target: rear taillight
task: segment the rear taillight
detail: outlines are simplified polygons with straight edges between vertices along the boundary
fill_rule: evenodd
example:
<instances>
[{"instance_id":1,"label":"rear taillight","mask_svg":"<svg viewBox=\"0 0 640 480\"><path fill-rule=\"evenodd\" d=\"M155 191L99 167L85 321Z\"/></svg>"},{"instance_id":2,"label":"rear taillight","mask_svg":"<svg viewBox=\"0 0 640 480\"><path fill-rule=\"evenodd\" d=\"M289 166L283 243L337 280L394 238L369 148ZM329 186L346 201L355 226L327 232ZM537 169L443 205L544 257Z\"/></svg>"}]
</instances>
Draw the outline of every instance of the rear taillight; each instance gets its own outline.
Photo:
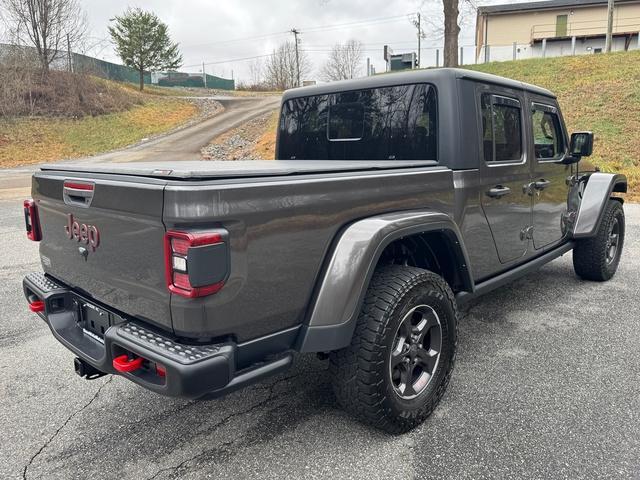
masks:
<instances>
[{"instance_id":1,"label":"rear taillight","mask_svg":"<svg viewBox=\"0 0 640 480\"><path fill-rule=\"evenodd\" d=\"M168 289L172 292L188 298L202 297L218 292L223 286L228 274L228 250L225 240L227 232L222 230L211 232L181 232L172 230L165 233L165 260L166 278Z\"/></svg>"},{"instance_id":2,"label":"rear taillight","mask_svg":"<svg viewBox=\"0 0 640 480\"><path fill-rule=\"evenodd\" d=\"M39 241L42 239L42 235L40 225L37 207L34 200L29 199L24 201L23 205L24 207L24 214L27 236L30 240L35 241Z\"/></svg>"}]
</instances>

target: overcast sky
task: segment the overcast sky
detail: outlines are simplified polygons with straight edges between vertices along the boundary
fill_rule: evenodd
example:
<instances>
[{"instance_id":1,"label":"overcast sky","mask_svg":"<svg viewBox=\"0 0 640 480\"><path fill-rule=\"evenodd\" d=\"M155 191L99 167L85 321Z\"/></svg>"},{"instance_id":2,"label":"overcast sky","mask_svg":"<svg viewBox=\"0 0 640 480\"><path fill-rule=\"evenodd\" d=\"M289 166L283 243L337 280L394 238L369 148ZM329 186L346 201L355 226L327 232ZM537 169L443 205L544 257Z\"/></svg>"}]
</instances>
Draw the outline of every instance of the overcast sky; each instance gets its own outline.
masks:
<instances>
[{"instance_id":1,"label":"overcast sky","mask_svg":"<svg viewBox=\"0 0 640 480\"><path fill-rule=\"evenodd\" d=\"M378 71L384 71L383 44L389 44L396 53L416 51L416 29L411 22L414 12L421 11L425 19L423 25L428 37L423 43L423 66L435 65L435 47L442 47L442 38L433 26L441 22L441 0L267 0L187 0L179 1L157 0L80 0L87 12L90 25L90 54L104 60L120 62L108 38L107 27L109 20L129 7L138 7L155 12L168 25L172 38L179 43L184 61L182 71L201 72L201 62L205 61L207 73L229 78L233 70L236 79L248 80L250 59L242 59L270 54L277 45L294 37L289 31L294 27L300 30L301 48L307 52L314 66L312 77L317 79L319 70L333 44L355 38L364 43L367 55ZM468 9L459 42L470 47L465 49L465 59L471 60L473 56L475 14ZM472 3L477 5L512 3L504 0L479 0Z\"/></svg>"}]
</instances>

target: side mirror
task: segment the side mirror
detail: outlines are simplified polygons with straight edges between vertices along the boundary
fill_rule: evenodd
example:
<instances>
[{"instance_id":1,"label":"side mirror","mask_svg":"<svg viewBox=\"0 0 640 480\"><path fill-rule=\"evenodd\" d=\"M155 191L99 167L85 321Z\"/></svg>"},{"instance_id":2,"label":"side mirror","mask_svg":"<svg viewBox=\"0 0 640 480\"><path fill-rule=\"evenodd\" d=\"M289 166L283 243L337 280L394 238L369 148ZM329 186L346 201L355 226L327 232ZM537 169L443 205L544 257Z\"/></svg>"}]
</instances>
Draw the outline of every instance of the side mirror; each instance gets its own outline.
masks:
<instances>
[{"instance_id":1,"label":"side mirror","mask_svg":"<svg viewBox=\"0 0 640 480\"><path fill-rule=\"evenodd\" d=\"M592 154L594 137L592 132L574 132L571 136L569 151L570 156L579 158L589 156Z\"/></svg>"}]
</instances>

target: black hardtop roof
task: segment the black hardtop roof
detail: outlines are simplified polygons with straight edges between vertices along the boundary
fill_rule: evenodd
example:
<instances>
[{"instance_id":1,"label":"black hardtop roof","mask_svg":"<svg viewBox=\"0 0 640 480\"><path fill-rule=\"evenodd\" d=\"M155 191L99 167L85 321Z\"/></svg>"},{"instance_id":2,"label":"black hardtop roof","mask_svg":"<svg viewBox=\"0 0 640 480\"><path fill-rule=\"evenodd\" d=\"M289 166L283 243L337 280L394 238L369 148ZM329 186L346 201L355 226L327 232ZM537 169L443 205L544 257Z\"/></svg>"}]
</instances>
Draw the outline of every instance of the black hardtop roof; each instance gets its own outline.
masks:
<instances>
[{"instance_id":1,"label":"black hardtop roof","mask_svg":"<svg viewBox=\"0 0 640 480\"><path fill-rule=\"evenodd\" d=\"M478 82L499 85L514 89L530 91L537 94L555 98L554 94L546 89L522 82L490 74L465 69L447 68L411 70L401 72L377 75L350 80L337 81L319 85L296 88L285 91L283 95L283 101L295 98L356 90L416 83L437 83L453 82L457 79L467 79Z\"/></svg>"}]
</instances>

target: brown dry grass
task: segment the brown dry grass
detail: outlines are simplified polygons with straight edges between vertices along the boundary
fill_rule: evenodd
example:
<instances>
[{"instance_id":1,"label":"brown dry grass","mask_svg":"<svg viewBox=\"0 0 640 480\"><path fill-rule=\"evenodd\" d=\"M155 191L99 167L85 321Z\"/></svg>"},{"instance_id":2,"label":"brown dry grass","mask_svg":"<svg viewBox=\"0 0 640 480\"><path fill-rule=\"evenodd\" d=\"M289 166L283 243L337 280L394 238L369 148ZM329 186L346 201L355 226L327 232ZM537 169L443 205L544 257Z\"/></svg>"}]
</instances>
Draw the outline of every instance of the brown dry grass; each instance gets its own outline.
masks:
<instances>
[{"instance_id":1,"label":"brown dry grass","mask_svg":"<svg viewBox=\"0 0 640 480\"><path fill-rule=\"evenodd\" d=\"M16 66L0 66L0 116L7 117L42 116L74 118L107 114L126 110L143 101L140 95L133 94L118 83L110 82L83 74L73 74L68 72L52 71L45 75L39 70Z\"/></svg>"},{"instance_id":2,"label":"brown dry grass","mask_svg":"<svg viewBox=\"0 0 640 480\"><path fill-rule=\"evenodd\" d=\"M125 111L98 116L78 119L37 117L8 120L0 120L0 167L7 167L81 157L120 148L137 142L144 138L170 130L184 123L197 114L197 106L190 102L173 98L143 97L143 103Z\"/></svg>"},{"instance_id":3,"label":"brown dry grass","mask_svg":"<svg viewBox=\"0 0 640 480\"><path fill-rule=\"evenodd\" d=\"M264 131L257 141L253 149L253 152L256 158L266 159L271 160L275 159L275 149L279 111L275 110L272 114L267 123Z\"/></svg>"}]
</instances>

